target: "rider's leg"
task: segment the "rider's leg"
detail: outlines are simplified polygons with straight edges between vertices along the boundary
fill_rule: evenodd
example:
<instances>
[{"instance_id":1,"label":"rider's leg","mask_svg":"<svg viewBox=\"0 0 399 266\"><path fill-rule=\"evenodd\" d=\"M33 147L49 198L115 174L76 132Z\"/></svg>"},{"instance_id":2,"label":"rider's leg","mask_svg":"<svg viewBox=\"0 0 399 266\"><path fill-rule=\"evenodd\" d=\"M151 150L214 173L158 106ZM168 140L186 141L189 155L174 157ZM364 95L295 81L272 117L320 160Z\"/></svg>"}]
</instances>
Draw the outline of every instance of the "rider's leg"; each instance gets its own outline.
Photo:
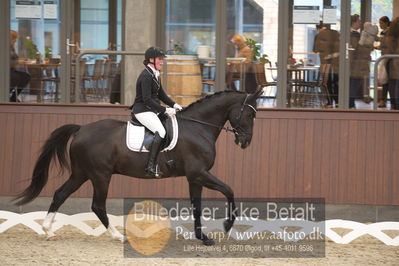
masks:
<instances>
[{"instance_id":1,"label":"rider's leg","mask_svg":"<svg viewBox=\"0 0 399 266\"><path fill-rule=\"evenodd\" d=\"M150 151L148 162L145 170L150 176L154 176L157 177L162 175L164 174L157 169L157 164L158 160L157 160L159 152L161 148L161 145L163 140L158 133L159 132L155 132L155 135L154 140L151 146Z\"/></svg>"},{"instance_id":2,"label":"rider's leg","mask_svg":"<svg viewBox=\"0 0 399 266\"><path fill-rule=\"evenodd\" d=\"M161 146L163 140L166 134L166 132L161 122L156 114L152 112L145 112L141 113L135 114L135 116L140 123L142 124L155 134L154 140L151 146L150 151L149 157L145 171L151 176L157 177L163 175L157 168L157 160L158 156Z\"/></svg>"}]
</instances>

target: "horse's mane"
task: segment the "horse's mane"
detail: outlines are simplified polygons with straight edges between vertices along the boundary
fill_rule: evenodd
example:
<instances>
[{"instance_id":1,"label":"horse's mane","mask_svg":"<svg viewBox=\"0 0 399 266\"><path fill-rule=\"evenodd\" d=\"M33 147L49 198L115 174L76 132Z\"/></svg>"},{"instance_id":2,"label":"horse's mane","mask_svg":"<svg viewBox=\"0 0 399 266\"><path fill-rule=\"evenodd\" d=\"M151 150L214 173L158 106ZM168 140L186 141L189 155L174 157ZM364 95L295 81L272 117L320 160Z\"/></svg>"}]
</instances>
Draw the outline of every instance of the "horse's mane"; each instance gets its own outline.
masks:
<instances>
[{"instance_id":1,"label":"horse's mane","mask_svg":"<svg viewBox=\"0 0 399 266\"><path fill-rule=\"evenodd\" d=\"M224 90L226 91L222 91L216 92L213 94L208 95L190 104L181 111L182 112L190 110L194 107L201 103L209 101L211 99L220 95L229 94L234 94L232 93L239 94L246 94L243 92L228 90Z\"/></svg>"}]
</instances>

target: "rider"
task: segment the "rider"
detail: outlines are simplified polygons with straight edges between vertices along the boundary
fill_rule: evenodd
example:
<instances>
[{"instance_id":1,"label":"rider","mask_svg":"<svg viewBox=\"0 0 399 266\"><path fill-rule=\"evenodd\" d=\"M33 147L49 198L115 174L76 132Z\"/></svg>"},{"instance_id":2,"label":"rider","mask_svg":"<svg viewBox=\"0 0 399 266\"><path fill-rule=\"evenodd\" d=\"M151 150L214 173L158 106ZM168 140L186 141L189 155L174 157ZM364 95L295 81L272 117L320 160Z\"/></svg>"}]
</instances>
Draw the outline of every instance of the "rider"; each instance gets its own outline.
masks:
<instances>
[{"instance_id":1,"label":"rider","mask_svg":"<svg viewBox=\"0 0 399 266\"><path fill-rule=\"evenodd\" d=\"M165 92L162 87L159 77L163 64L163 61L166 56L162 49L155 47L149 47L145 53L145 59L143 62L145 68L138 78L136 85L136 97L132 107L132 113L137 120L148 129L153 132L155 136L150 149L149 158L145 170L148 175L158 177L163 174L157 169L157 158L163 140L166 134L166 132L157 114L161 114L165 113L170 116L175 115L177 110L182 110L181 106L170 99ZM170 107L165 107L159 104L161 100Z\"/></svg>"}]
</instances>

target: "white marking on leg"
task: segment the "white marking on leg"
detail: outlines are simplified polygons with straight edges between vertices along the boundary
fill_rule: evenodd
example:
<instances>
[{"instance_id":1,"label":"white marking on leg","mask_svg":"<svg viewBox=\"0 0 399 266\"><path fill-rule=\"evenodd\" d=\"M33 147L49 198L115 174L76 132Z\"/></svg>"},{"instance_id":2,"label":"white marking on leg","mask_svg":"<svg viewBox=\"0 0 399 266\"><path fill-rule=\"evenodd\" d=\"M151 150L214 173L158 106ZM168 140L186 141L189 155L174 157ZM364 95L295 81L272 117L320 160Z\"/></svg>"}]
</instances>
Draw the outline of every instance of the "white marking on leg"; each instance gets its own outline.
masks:
<instances>
[{"instance_id":1,"label":"white marking on leg","mask_svg":"<svg viewBox=\"0 0 399 266\"><path fill-rule=\"evenodd\" d=\"M126 242L127 238L118 231L113 225L109 224L108 228L107 229L107 230L110 234L112 238L112 239L116 239L123 243Z\"/></svg>"},{"instance_id":2,"label":"white marking on leg","mask_svg":"<svg viewBox=\"0 0 399 266\"><path fill-rule=\"evenodd\" d=\"M50 238L55 236L55 235L51 228L55 218L56 212L52 212L48 213L44 221L43 222L42 227L43 229L46 233L49 239Z\"/></svg>"}]
</instances>

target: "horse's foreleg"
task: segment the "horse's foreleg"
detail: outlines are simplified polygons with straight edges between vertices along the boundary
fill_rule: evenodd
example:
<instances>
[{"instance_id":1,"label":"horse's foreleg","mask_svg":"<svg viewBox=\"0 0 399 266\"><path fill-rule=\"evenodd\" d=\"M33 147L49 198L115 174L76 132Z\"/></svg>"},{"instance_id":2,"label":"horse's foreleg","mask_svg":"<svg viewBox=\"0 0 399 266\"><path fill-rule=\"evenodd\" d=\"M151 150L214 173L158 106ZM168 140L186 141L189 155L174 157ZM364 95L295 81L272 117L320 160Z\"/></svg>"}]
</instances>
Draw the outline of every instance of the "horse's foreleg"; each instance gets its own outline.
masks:
<instances>
[{"instance_id":1,"label":"horse's foreleg","mask_svg":"<svg viewBox=\"0 0 399 266\"><path fill-rule=\"evenodd\" d=\"M102 223L107 229L113 239L116 239L122 242L122 243L126 241L126 237L121 234L114 226L110 224L106 211L106 201L109 187L110 177L106 178L102 177L100 178L92 179L93 187L94 190L92 206L92 210L97 216Z\"/></svg>"},{"instance_id":2,"label":"horse's foreleg","mask_svg":"<svg viewBox=\"0 0 399 266\"><path fill-rule=\"evenodd\" d=\"M231 228L233 225L236 218L236 208L234 198L234 193L232 189L226 184L221 181L216 177L207 171L206 172L205 170L201 172L202 181L204 186L210 189L216 190L220 192L227 198L228 202L228 216L227 220L223 223L225 231L228 232Z\"/></svg>"},{"instance_id":3,"label":"horse's foreleg","mask_svg":"<svg viewBox=\"0 0 399 266\"><path fill-rule=\"evenodd\" d=\"M56 191L53 197L53 200L51 204L46 217L43 222L42 227L45 232L49 238L53 238L55 235L52 229L52 225L54 221L55 215L59 208L71 194L77 190L87 179L76 175L72 174L68 180L58 189Z\"/></svg>"},{"instance_id":4,"label":"horse's foreleg","mask_svg":"<svg viewBox=\"0 0 399 266\"><path fill-rule=\"evenodd\" d=\"M50 239L54 237L55 235L53 231L52 230L52 224L53 224L56 213L57 212L48 212L42 224L42 227L45 232L47 235L48 239Z\"/></svg>"},{"instance_id":5,"label":"horse's foreleg","mask_svg":"<svg viewBox=\"0 0 399 266\"><path fill-rule=\"evenodd\" d=\"M202 210L201 203L202 185L192 182L189 183L189 187L190 197L191 203L194 209L193 211L195 222L194 220L195 235L197 239L202 240L204 245L211 246L209 245L214 245L214 241L213 240L208 238L202 231L201 218Z\"/></svg>"}]
</instances>

